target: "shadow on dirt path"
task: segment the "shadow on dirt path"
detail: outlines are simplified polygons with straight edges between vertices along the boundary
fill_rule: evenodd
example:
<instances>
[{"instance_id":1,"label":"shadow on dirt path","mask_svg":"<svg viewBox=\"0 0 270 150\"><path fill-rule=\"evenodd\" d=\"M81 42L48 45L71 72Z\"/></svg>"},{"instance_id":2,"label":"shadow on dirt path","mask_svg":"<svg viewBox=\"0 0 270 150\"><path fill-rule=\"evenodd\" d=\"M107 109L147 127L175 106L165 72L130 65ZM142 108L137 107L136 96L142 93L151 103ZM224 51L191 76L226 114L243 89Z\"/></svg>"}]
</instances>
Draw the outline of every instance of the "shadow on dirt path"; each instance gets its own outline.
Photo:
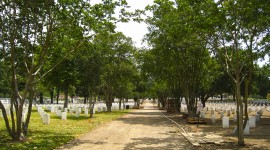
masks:
<instances>
[{"instance_id":1,"label":"shadow on dirt path","mask_svg":"<svg viewBox=\"0 0 270 150\"><path fill-rule=\"evenodd\" d=\"M142 109L134 110L128 114L97 129L79 138L74 140L58 149L62 149L83 150L88 149L94 150L98 149L105 150L122 150L120 149L129 150L150 150L167 150L192 149L191 144L179 133L177 128L169 121L165 118L160 110L150 101L147 101L143 104L144 108Z\"/></svg>"}]
</instances>

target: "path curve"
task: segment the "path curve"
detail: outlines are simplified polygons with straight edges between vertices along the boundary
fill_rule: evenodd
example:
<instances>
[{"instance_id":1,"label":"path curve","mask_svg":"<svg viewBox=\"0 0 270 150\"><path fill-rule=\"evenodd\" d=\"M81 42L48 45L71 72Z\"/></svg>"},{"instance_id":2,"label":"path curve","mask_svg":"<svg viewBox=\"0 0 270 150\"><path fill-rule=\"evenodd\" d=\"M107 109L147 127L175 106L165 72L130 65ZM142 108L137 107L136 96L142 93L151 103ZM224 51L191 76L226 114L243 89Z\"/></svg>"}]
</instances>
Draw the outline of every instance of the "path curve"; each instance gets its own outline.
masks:
<instances>
[{"instance_id":1,"label":"path curve","mask_svg":"<svg viewBox=\"0 0 270 150\"><path fill-rule=\"evenodd\" d=\"M191 145L178 131L177 127L171 123L168 119L167 120L159 109L150 101L146 101L143 105L143 109L134 110L120 118L102 126L89 133L88 133L81 137L72 141L69 143L57 149L65 150L63 149L72 150L84 150L88 149L95 150L135 150L162 150L187 149L191 149Z\"/></svg>"}]
</instances>

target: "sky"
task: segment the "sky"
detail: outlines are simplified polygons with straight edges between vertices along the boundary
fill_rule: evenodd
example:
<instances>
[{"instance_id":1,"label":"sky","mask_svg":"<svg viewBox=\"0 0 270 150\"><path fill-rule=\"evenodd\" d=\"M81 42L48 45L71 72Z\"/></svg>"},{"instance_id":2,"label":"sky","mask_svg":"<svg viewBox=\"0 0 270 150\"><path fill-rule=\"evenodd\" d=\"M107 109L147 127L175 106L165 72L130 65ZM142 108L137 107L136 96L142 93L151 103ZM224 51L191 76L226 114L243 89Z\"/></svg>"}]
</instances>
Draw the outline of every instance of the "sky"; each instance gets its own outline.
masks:
<instances>
[{"instance_id":1,"label":"sky","mask_svg":"<svg viewBox=\"0 0 270 150\"><path fill-rule=\"evenodd\" d=\"M127 23L117 23L117 26L116 31L118 31L122 32L127 36L132 38L136 47L140 47L147 46L146 43L142 44L142 40L144 36L148 31L147 30L147 24L143 23L144 22L139 23L131 21ZM129 11L137 9L143 9L148 5L149 5L153 4L153 0L127 0L128 4L130 7Z\"/></svg>"}]
</instances>

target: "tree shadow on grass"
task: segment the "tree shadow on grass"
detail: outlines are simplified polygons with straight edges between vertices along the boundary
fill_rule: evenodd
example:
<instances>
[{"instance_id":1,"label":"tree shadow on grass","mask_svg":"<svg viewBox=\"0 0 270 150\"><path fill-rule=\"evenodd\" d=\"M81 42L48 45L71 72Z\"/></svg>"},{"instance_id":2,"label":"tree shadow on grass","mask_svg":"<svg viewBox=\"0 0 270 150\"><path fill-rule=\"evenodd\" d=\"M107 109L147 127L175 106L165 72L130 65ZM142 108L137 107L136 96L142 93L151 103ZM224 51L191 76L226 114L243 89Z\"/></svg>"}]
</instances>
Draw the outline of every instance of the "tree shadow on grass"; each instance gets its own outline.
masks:
<instances>
[{"instance_id":1,"label":"tree shadow on grass","mask_svg":"<svg viewBox=\"0 0 270 150\"><path fill-rule=\"evenodd\" d=\"M34 149L49 150L54 149L74 139L75 137L74 135L66 134L51 132L45 131L47 132L41 131L36 131L36 130L33 132L29 131L29 136L28 134L27 140L19 142L13 142L11 138L7 135L3 135L4 132L7 132L1 130L0 137L0 149L3 150L25 150Z\"/></svg>"}]
</instances>

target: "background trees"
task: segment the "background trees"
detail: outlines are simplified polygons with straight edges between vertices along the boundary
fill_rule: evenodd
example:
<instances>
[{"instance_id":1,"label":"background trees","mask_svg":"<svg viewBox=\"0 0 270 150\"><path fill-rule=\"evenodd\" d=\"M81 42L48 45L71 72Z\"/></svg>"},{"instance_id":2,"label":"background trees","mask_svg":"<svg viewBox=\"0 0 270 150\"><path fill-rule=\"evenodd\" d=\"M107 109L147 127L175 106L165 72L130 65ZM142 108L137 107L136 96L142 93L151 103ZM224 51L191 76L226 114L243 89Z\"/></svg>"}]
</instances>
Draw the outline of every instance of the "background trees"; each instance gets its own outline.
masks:
<instances>
[{"instance_id":1,"label":"background trees","mask_svg":"<svg viewBox=\"0 0 270 150\"><path fill-rule=\"evenodd\" d=\"M147 9L153 12L153 16L147 18L147 22L149 25L149 33L146 38L151 46L150 52L153 56L153 60L152 64L159 67L159 71L160 77L166 81L172 92L184 97L187 104L189 114L195 115L197 108L197 102L196 97L200 96L203 103L207 97L206 91L210 90L214 90L216 85L226 78L219 71L214 62L219 62L223 68L229 76L232 83L231 90L235 96L237 104L238 120L238 135L239 145L244 145L243 129L247 120L247 111L243 112L243 106L247 107L247 99L251 89L252 82L254 71L254 62L259 58L262 53L266 52L269 45L269 19L266 14L269 12L268 3L264 4L260 1L254 0L250 1L242 0L214 1L210 0L204 1L197 1L177 0L173 1L167 0L156 0L153 6L149 6ZM241 83L245 89L242 95L243 99L241 97ZM172 96L179 102L176 94ZM243 125L243 118L244 113L246 119ZM224 83L226 86L231 84ZM217 91L222 89L216 89Z\"/></svg>"},{"instance_id":2,"label":"background trees","mask_svg":"<svg viewBox=\"0 0 270 150\"><path fill-rule=\"evenodd\" d=\"M55 84L55 86L59 86L67 92L69 85L73 84L75 80L76 72L73 72L74 62L71 55L75 51L80 50L83 43L90 41L92 36L101 29L108 28L113 29L113 17L109 14L113 14L115 7L125 4L125 1L119 2L104 1L102 4L91 5L87 2L83 1L55 1L51 0L41 1L32 1L24 0L20 1L6 0L1 2L0 9L0 24L1 70L3 73L6 87L10 87L11 107L9 109L11 113L11 119L7 119L6 109L0 100L0 107L2 111L6 125L7 130L14 141L25 140L27 134L31 113L33 100L36 95L37 91L36 85L40 80L63 62L59 73L66 77L61 84ZM27 98L29 102L28 109L28 113L26 121L22 124L22 117L23 107Z\"/></svg>"}]
</instances>

